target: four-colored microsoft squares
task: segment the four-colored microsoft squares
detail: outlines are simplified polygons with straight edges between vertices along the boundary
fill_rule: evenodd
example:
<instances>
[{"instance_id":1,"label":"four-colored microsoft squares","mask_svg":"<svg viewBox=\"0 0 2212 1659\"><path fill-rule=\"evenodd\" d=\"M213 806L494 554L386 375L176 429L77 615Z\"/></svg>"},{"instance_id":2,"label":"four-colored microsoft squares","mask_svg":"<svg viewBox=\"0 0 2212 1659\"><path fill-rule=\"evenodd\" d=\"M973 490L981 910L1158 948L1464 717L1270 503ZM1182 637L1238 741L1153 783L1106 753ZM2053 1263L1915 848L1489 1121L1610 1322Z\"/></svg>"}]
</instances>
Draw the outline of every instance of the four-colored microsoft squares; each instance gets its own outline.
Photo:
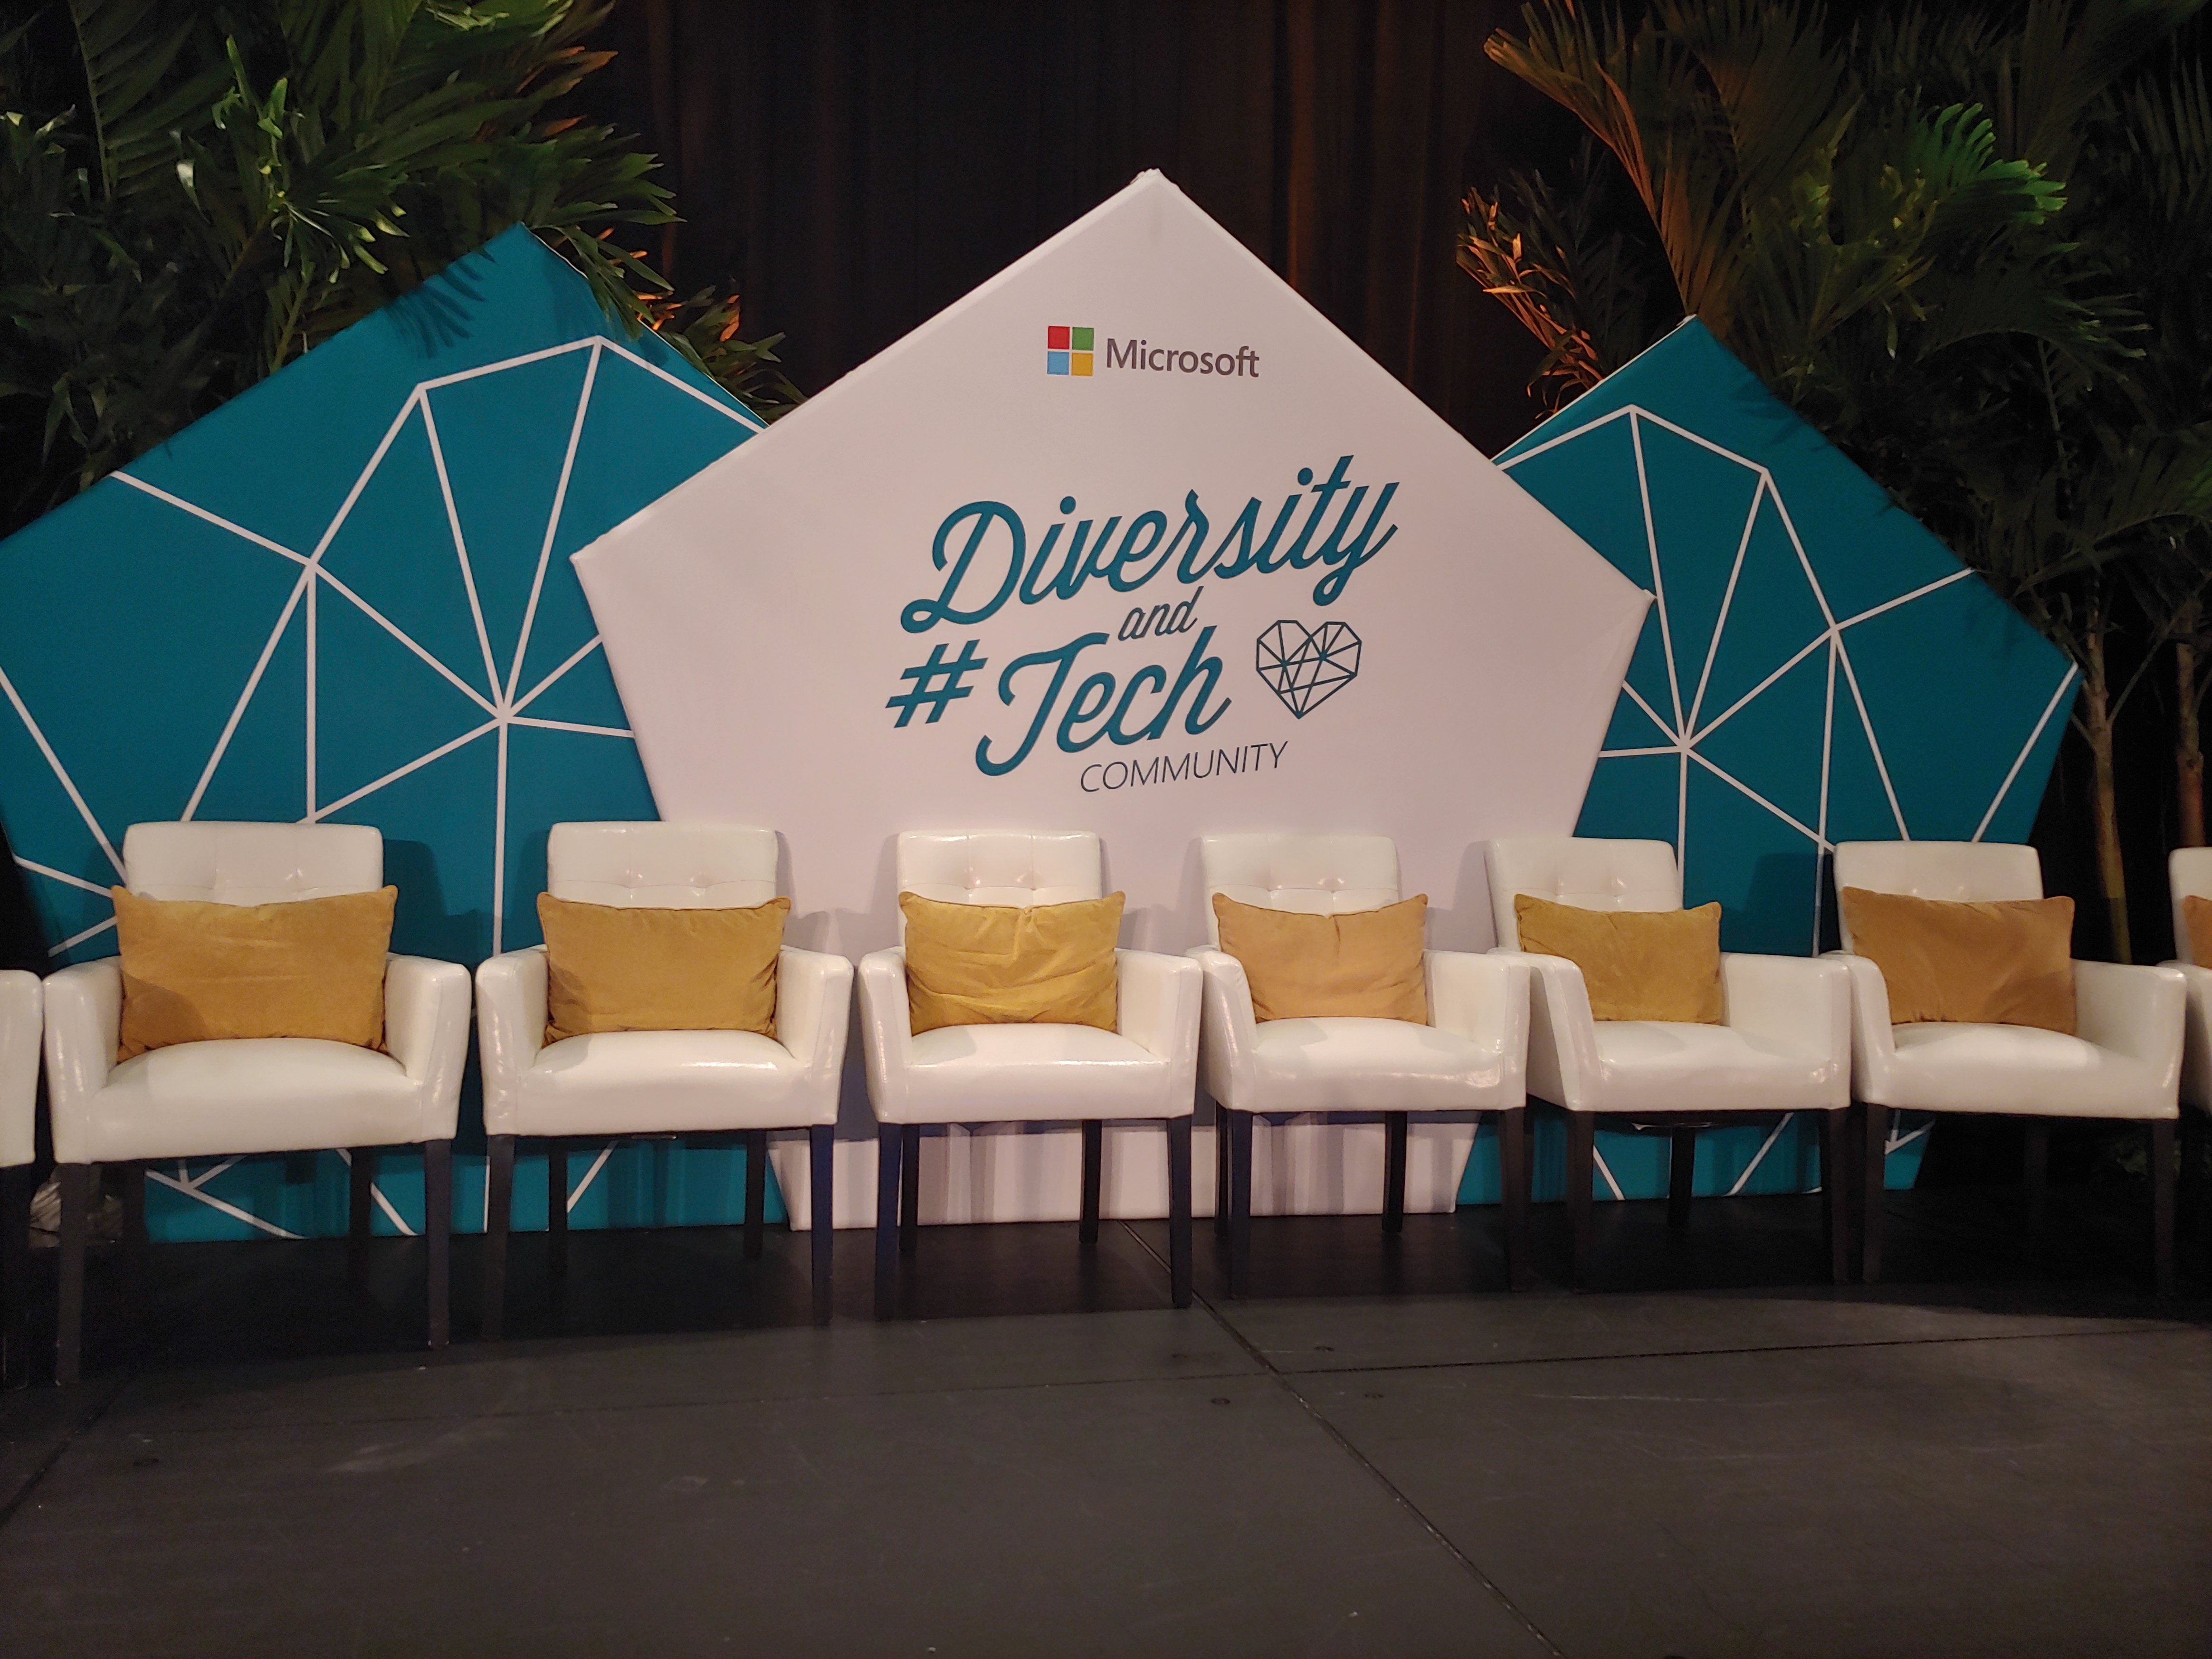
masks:
<instances>
[{"instance_id":1,"label":"four-colored microsoft squares","mask_svg":"<svg viewBox=\"0 0 2212 1659\"><path fill-rule=\"evenodd\" d=\"M1048 327L1047 373L1091 377L1093 372L1094 328L1052 325Z\"/></svg>"}]
</instances>

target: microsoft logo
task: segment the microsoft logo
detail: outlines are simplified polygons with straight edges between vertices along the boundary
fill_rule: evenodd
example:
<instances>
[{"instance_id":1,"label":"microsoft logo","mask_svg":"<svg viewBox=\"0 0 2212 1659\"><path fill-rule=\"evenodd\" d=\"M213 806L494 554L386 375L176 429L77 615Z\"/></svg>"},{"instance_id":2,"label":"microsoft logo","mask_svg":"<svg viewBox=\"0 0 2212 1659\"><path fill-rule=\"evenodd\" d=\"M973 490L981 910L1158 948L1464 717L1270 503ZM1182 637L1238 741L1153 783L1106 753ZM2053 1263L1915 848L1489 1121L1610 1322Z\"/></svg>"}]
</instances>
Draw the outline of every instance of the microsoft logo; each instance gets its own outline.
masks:
<instances>
[{"instance_id":1,"label":"microsoft logo","mask_svg":"<svg viewBox=\"0 0 2212 1659\"><path fill-rule=\"evenodd\" d=\"M1048 327L1047 374L1088 377L1092 375L1095 329L1089 326L1052 325Z\"/></svg>"}]
</instances>

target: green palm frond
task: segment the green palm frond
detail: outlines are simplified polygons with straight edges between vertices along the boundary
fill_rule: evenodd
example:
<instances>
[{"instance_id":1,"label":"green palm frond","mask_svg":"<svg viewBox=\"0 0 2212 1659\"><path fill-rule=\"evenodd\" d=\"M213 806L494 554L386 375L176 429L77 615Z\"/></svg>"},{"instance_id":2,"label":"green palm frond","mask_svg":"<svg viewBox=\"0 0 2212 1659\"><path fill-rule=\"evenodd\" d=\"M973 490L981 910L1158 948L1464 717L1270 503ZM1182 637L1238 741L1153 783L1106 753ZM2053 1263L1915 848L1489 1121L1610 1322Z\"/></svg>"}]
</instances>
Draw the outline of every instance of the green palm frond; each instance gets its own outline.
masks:
<instances>
[{"instance_id":1,"label":"green palm frond","mask_svg":"<svg viewBox=\"0 0 2212 1659\"><path fill-rule=\"evenodd\" d=\"M161 0L70 0L69 9L81 57L101 194L112 198L143 188L167 173L177 161L173 131L200 118L222 85L222 70L212 63L179 75L188 46L205 33L206 21L191 9L162 4Z\"/></svg>"}]
</instances>

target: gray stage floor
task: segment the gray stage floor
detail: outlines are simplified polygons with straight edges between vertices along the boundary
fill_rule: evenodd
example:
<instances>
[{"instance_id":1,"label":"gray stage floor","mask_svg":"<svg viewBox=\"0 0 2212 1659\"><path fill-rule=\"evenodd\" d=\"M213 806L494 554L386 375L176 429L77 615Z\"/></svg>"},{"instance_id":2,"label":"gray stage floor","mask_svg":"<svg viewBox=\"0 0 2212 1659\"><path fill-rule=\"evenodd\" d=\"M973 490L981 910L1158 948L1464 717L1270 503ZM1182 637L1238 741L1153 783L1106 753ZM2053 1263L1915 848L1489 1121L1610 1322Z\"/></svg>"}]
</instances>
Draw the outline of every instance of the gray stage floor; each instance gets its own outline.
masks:
<instances>
[{"instance_id":1,"label":"gray stage floor","mask_svg":"<svg viewBox=\"0 0 2212 1659\"><path fill-rule=\"evenodd\" d=\"M2145 1294L2130 1213L2062 1190L2041 1251L2023 1253L2014 1194L1893 1194L1890 1284L1871 1291L1820 1286L1817 1200L1700 1201L1690 1234L1669 1235L1659 1205L1601 1206L1600 1290L1504 1292L1490 1212L1413 1218L1395 1246L1368 1218L1259 1222L1254 1297L1224 1301L1212 1234L1201 1222L1198 1307L1168 1308L1162 1227L1113 1224L1087 1257L1070 1226L926 1230L898 1323L866 1321L868 1235L842 1237L837 1323L805 1327L805 1239L772 1233L766 1261L744 1264L733 1231L578 1236L567 1291L551 1293L538 1238L518 1241L511 1341L462 1341L435 1364L406 1347L419 1307L411 1244L381 1244L368 1297L348 1296L338 1243L157 1248L139 1346L119 1321L113 1264L96 1261L93 1380L0 1401L0 1652L10 1656L630 1655L957 1656L2201 1656L2212 1650L2212 1314L2197 1251L2172 1303ZM474 1240L457 1248L457 1319L473 1329ZM1537 1212L1546 1263L1565 1242L1556 1209Z\"/></svg>"}]
</instances>

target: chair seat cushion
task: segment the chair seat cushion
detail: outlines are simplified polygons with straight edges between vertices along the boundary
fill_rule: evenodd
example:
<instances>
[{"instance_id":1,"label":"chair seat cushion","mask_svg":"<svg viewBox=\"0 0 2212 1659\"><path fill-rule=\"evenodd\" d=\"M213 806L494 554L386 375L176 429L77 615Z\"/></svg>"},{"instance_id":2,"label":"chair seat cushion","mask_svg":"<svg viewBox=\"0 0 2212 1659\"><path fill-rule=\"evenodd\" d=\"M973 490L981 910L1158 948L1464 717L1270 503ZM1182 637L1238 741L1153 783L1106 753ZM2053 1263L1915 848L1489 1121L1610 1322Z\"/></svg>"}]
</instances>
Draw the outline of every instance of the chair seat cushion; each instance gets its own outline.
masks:
<instances>
[{"instance_id":1,"label":"chair seat cushion","mask_svg":"<svg viewBox=\"0 0 2212 1659\"><path fill-rule=\"evenodd\" d=\"M364 1048L322 1038L202 1040L158 1048L118 1064L83 1109L92 1162L297 1151L402 1143L421 1139L424 1108L420 1087L392 1057Z\"/></svg>"},{"instance_id":2,"label":"chair seat cushion","mask_svg":"<svg viewBox=\"0 0 2212 1659\"><path fill-rule=\"evenodd\" d=\"M1836 1058L1792 1052L1725 1024L1650 1021L1606 1021L1594 1027L1600 1084L1589 1109L1607 1112L1694 1112L1838 1109L1847 1104L1847 1074Z\"/></svg>"},{"instance_id":3,"label":"chair seat cushion","mask_svg":"<svg viewBox=\"0 0 2212 1659\"><path fill-rule=\"evenodd\" d=\"M835 1121L835 1091L809 1087L806 1066L778 1042L753 1032L721 1030L654 1031L598 1033L569 1038L543 1048L522 1079L514 1132L527 1135L580 1135L705 1132L762 1127L787 1127Z\"/></svg>"},{"instance_id":4,"label":"chair seat cushion","mask_svg":"<svg viewBox=\"0 0 2212 1659\"><path fill-rule=\"evenodd\" d=\"M1119 1033L1078 1024L1029 1024L945 1026L914 1036L907 1074L907 1105L896 1121L923 1122L1026 1121L1188 1115L1194 1108L1190 1092L1173 1091L1174 1069L1169 1061Z\"/></svg>"},{"instance_id":5,"label":"chair seat cushion","mask_svg":"<svg viewBox=\"0 0 2212 1659\"><path fill-rule=\"evenodd\" d=\"M2133 1057L2060 1032L2018 1024L1946 1023L1901 1024L1892 1028L1896 1049L1894 1097L1875 1103L1898 1108L2060 1116L2148 1119L2177 1115L2174 1093L2160 1071Z\"/></svg>"},{"instance_id":6,"label":"chair seat cushion","mask_svg":"<svg viewBox=\"0 0 2212 1659\"><path fill-rule=\"evenodd\" d=\"M1504 1053L1440 1028L1398 1019L1336 1016L1275 1020L1256 1026L1254 1049L1261 1085L1258 1099L1228 1103L1237 1109L1266 1112L1479 1109L1521 1103L1517 1087L1508 1102L1509 1070Z\"/></svg>"}]
</instances>

